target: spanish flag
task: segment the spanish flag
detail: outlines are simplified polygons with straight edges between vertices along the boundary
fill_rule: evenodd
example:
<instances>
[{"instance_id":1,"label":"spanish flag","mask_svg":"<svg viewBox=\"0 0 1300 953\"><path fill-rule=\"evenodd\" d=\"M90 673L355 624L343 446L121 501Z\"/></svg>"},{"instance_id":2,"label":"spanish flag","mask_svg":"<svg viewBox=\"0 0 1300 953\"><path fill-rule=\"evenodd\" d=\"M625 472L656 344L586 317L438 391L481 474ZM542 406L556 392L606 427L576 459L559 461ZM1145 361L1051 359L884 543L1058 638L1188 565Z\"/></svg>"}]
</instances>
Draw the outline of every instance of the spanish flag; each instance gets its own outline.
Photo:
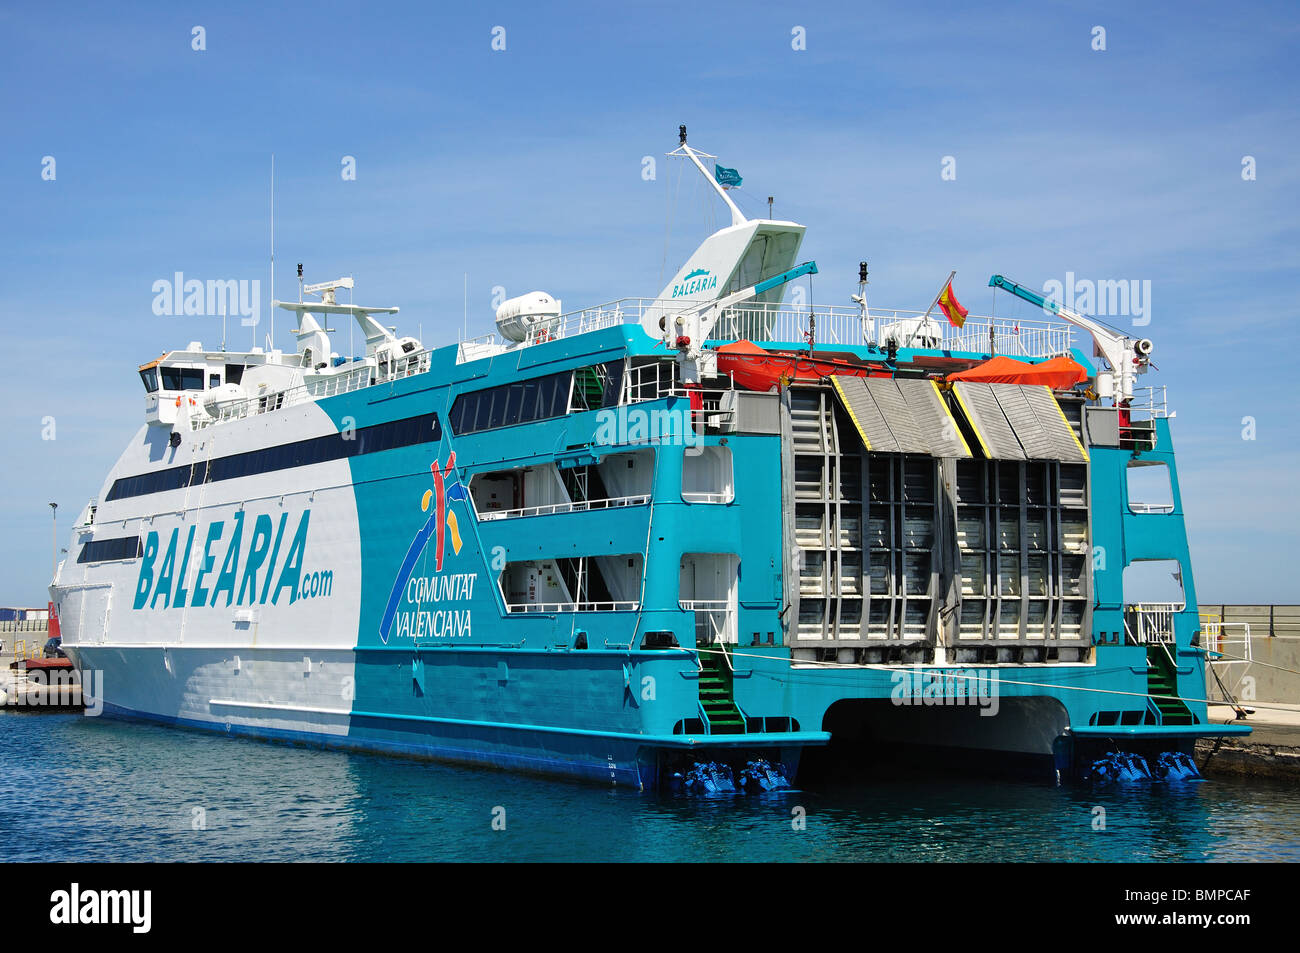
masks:
<instances>
[{"instance_id":1,"label":"spanish flag","mask_svg":"<svg viewBox=\"0 0 1300 953\"><path fill-rule=\"evenodd\" d=\"M938 304L952 326L961 328L969 312L956 299L951 286L951 278L938 297Z\"/></svg>"}]
</instances>

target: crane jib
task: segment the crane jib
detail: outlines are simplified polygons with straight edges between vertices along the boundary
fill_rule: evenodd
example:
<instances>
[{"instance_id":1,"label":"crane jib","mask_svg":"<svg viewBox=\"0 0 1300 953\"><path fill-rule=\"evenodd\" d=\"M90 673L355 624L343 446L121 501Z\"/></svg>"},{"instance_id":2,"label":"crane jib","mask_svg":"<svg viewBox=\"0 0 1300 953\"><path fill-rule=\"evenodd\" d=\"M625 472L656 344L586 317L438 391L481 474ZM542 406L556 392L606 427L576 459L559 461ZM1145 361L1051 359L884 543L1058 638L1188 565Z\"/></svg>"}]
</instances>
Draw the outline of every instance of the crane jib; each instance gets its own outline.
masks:
<instances>
[{"instance_id":1,"label":"crane jib","mask_svg":"<svg viewBox=\"0 0 1300 953\"><path fill-rule=\"evenodd\" d=\"M800 265L795 268L757 283L754 287L754 293L759 294L795 279L805 274L815 274L819 272L815 260Z\"/></svg>"}]
</instances>

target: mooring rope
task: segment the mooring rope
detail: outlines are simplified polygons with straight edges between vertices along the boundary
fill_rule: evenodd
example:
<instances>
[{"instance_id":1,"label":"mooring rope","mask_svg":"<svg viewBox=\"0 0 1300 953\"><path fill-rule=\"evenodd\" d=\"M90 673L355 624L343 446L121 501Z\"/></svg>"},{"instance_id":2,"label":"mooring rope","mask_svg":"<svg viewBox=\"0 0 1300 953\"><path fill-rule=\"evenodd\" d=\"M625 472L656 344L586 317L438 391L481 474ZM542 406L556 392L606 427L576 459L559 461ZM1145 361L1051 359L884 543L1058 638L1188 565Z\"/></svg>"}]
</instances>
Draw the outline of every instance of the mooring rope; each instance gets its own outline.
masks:
<instances>
[{"instance_id":1,"label":"mooring rope","mask_svg":"<svg viewBox=\"0 0 1300 953\"><path fill-rule=\"evenodd\" d=\"M1159 695L1054 683L1043 683L1003 678L999 673L997 682L1003 684L1143 698L1161 699L1231 706L1231 702L1219 700L1171 695ZM690 651L729 655L733 657L753 658L769 661L788 661L777 656L773 656L696 647ZM918 666L896 666L882 663L872 665L869 669L853 666L864 674L868 671L917 672ZM1295 708L1277 704L1257 703L1251 702L1251 708L1296 712ZM800 661L798 665L821 665L849 669L844 663L808 660ZM944 671L941 677L978 681L980 676ZM790 681L790 676L756 670L755 674L765 677Z\"/></svg>"}]
</instances>

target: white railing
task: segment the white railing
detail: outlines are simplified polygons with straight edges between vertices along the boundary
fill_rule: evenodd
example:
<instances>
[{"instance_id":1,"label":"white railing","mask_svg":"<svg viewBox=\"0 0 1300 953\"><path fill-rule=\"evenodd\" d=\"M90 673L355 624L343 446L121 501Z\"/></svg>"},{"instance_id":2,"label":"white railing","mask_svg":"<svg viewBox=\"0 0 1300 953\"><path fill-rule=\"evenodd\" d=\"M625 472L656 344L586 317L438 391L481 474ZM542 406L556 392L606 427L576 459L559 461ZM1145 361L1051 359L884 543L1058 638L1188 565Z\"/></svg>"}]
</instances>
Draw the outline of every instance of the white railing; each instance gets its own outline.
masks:
<instances>
[{"instance_id":1,"label":"white railing","mask_svg":"<svg viewBox=\"0 0 1300 953\"><path fill-rule=\"evenodd\" d=\"M806 344L811 325L815 346L881 344L893 338L898 346L1008 355L1012 357L1048 357L1070 352L1073 328L1066 323L1043 320L1028 321L969 315L960 329L952 326L944 318L908 310L873 310L866 326L857 307L829 306L796 307L788 305L750 303L736 306L725 313L713 335L718 339L741 339Z\"/></svg>"},{"instance_id":2,"label":"white railing","mask_svg":"<svg viewBox=\"0 0 1300 953\"><path fill-rule=\"evenodd\" d=\"M738 640L736 629L736 614L727 600L680 600L679 604L680 608L693 612L695 617L695 637L697 646L719 643L737 644Z\"/></svg>"},{"instance_id":3,"label":"white railing","mask_svg":"<svg viewBox=\"0 0 1300 953\"><path fill-rule=\"evenodd\" d=\"M514 518L547 515L641 505L649 502L650 496L639 495L542 505L505 510L478 512L479 522Z\"/></svg>"},{"instance_id":4,"label":"white railing","mask_svg":"<svg viewBox=\"0 0 1300 953\"><path fill-rule=\"evenodd\" d=\"M933 314L922 322L925 312L904 310L874 310L870 316L870 328L865 326L858 308L847 306L797 306L773 303L745 303L726 310L713 331L712 340L747 340L806 345L811 316L815 346L882 344L892 336L900 346L1038 358L1068 353L1072 345L1072 326L1062 321L1028 320L970 315L959 329ZM535 327L519 346L529 346L628 323L640 323L645 315L654 318L701 302L643 298L625 298L562 315L549 327ZM490 334L462 343L458 357L459 363L496 352L508 345L496 335Z\"/></svg>"},{"instance_id":5,"label":"white railing","mask_svg":"<svg viewBox=\"0 0 1300 953\"><path fill-rule=\"evenodd\" d=\"M1227 622L1201 617L1202 645L1209 653L1222 656L1222 658L1210 659L1211 663L1224 667L1235 664L1249 665L1253 660L1253 656L1250 624L1245 622Z\"/></svg>"},{"instance_id":6,"label":"white railing","mask_svg":"<svg viewBox=\"0 0 1300 953\"><path fill-rule=\"evenodd\" d=\"M533 327L523 343L529 345L573 336L624 324L639 322L641 315L640 308L624 307L645 299L624 299L561 315L556 323L549 327Z\"/></svg>"},{"instance_id":7,"label":"white railing","mask_svg":"<svg viewBox=\"0 0 1300 953\"><path fill-rule=\"evenodd\" d=\"M673 397L690 399L692 392L676 379L677 366L675 361L667 358L628 366L624 389L624 402L631 404ZM693 392L700 395L703 414L711 418L730 417L733 411L725 407L726 395L734 389L734 382L727 380L728 387L702 388Z\"/></svg>"},{"instance_id":8,"label":"white railing","mask_svg":"<svg viewBox=\"0 0 1300 953\"><path fill-rule=\"evenodd\" d=\"M497 354L504 350L505 346L496 333L489 332L477 337L461 341L458 346L457 365Z\"/></svg>"},{"instance_id":9,"label":"white railing","mask_svg":"<svg viewBox=\"0 0 1300 953\"><path fill-rule=\"evenodd\" d=\"M430 362L430 353L427 349L400 356L387 370L368 363L341 373L317 376L300 385L230 403L218 408L215 416L193 416L190 420L191 430L199 430L217 423L266 413L336 395L351 392L417 375L428 370Z\"/></svg>"},{"instance_id":10,"label":"white railing","mask_svg":"<svg viewBox=\"0 0 1300 953\"><path fill-rule=\"evenodd\" d=\"M1130 414L1144 414L1151 419L1160 418L1167 418L1169 415L1166 389L1168 385L1154 385L1134 388L1134 397L1130 404Z\"/></svg>"},{"instance_id":11,"label":"white railing","mask_svg":"<svg viewBox=\"0 0 1300 953\"><path fill-rule=\"evenodd\" d=\"M1132 512L1136 514L1159 514L1172 513L1174 510L1174 503L1146 503L1130 502L1129 507Z\"/></svg>"},{"instance_id":12,"label":"white railing","mask_svg":"<svg viewBox=\"0 0 1300 953\"><path fill-rule=\"evenodd\" d=\"M597 602L505 603L508 613L542 613L546 614L584 612L613 611L638 611L640 602L632 601L603 601Z\"/></svg>"},{"instance_id":13,"label":"white railing","mask_svg":"<svg viewBox=\"0 0 1300 953\"><path fill-rule=\"evenodd\" d=\"M1125 630L1130 644L1146 645L1151 644L1171 644L1175 642L1174 617L1186 607L1173 603L1147 603L1128 605L1125 612Z\"/></svg>"},{"instance_id":14,"label":"white railing","mask_svg":"<svg viewBox=\"0 0 1300 953\"><path fill-rule=\"evenodd\" d=\"M720 492L709 492L683 491L681 495L684 501L692 503L723 504L728 504L734 500L734 492L730 491Z\"/></svg>"},{"instance_id":15,"label":"white railing","mask_svg":"<svg viewBox=\"0 0 1300 953\"><path fill-rule=\"evenodd\" d=\"M1236 679L1226 686L1227 692L1234 693L1239 689L1253 659L1253 653L1250 624L1245 622L1227 622L1201 616L1201 643L1206 652L1206 663L1211 672L1229 674L1234 666L1241 666Z\"/></svg>"}]
</instances>

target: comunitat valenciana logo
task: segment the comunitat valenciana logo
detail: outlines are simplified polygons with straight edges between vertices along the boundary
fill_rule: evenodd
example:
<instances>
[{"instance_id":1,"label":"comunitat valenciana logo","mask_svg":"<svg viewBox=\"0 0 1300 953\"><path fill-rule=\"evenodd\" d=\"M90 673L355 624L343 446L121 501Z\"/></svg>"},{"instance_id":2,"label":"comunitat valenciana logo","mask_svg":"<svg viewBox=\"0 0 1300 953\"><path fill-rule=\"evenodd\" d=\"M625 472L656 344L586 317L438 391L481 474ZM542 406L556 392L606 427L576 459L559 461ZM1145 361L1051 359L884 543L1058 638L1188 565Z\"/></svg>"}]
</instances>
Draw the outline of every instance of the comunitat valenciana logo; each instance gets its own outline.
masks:
<instances>
[{"instance_id":1,"label":"comunitat valenciana logo","mask_svg":"<svg viewBox=\"0 0 1300 953\"><path fill-rule=\"evenodd\" d=\"M716 289L718 281L717 276L702 268L696 268L683 277L681 282L673 286L672 298L691 296Z\"/></svg>"},{"instance_id":2,"label":"comunitat valenciana logo","mask_svg":"<svg viewBox=\"0 0 1300 953\"><path fill-rule=\"evenodd\" d=\"M448 481L455 467L456 453L451 451L444 468L436 459L430 466L435 487L425 490L421 499L421 510L429 515L412 540L399 569L379 627L380 639L386 644L400 605L409 583L415 588L409 600L416 602L472 598L473 573L455 575L438 584L413 585L418 581L411 579L416 566L431 540L435 541L435 573L442 573L445 544L449 535L454 554L459 554L462 544L456 513L449 507L452 502L463 502L469 499L468 488L459 480ZM403 613L398 634L425 635L467 635L469 628L468 610L461 610L463 617L449 614L445 620L440 613ZM424 629L428 622L429 632Z\"/></svg>"},{"instance_id":3,"label":"comunitat valenciana logo","mask_svg":"<svg viewBox=\"0 0 1300 953\"><path fill-rule=\"evenodd\" d=\"M213 521L202 530L193 524L183 536L180 527L172 529L164 544L158 530L147 533L133 605L135 610L215 606L224 593L224 606L277 604L286 594L289 605L300 599L327 597L332 593L333 570L304 571L310 511L305 508L297 518L295 530L289 513L281 513L277 522L268 514L257 515L246 533L244 511L236 512L229 526L226 520ZM197 572L190 583L189 570L192 560L197 563Z\"/></svg>"}]
</instances>

